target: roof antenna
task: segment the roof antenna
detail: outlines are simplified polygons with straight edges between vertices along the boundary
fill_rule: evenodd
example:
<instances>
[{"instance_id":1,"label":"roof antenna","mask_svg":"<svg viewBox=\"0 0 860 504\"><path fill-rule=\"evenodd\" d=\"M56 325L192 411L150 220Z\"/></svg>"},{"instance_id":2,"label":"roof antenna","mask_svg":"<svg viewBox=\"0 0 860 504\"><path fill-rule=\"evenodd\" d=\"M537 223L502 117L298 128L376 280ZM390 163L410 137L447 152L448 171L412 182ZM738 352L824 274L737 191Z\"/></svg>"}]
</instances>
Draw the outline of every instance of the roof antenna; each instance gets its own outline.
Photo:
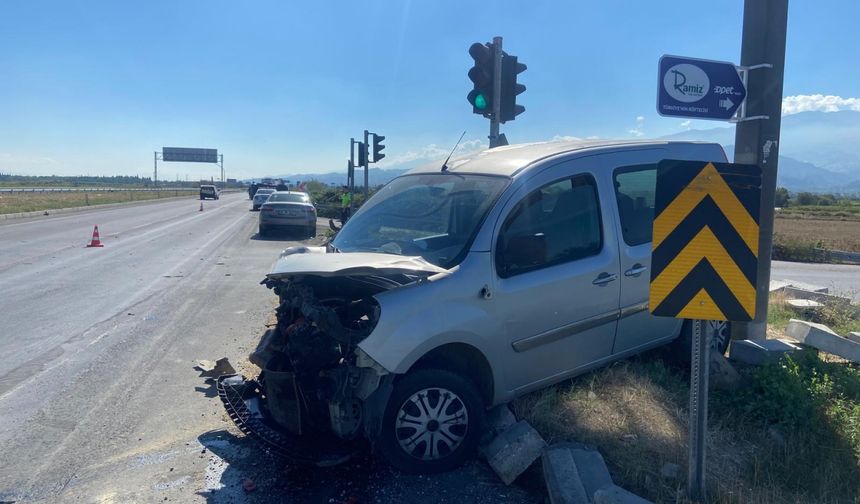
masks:
<instances>
[{"instance_id":1,"label":"roof antenna","mask_svg":"<svg viewBox=\"0 0 860 504\"><path fill-rule=\"evenodd\" d=\"M449 161L451 156L452 156L466 132L466 130L464 130L448 157L446 159L441 168L441 171L444 172L448 171L449 167L447 166L447 162Z\"/></svg>"}]
</instances>

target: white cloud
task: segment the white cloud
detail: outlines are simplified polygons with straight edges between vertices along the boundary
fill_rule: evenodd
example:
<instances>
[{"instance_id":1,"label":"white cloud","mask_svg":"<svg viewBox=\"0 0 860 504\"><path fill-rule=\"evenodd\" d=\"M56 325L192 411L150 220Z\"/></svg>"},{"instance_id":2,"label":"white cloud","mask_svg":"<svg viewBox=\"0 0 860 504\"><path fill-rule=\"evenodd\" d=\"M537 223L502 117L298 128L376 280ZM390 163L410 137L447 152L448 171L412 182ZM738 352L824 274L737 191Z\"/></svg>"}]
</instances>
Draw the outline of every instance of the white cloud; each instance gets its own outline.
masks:
<instances>
[{"instance_id":1,"label":"white cloud","mask_svg":"<svg viewBox=\"0 0 860 504\"><path fill-rule=\"evenodd\" d=\"M422 147L416 150L410 150L404 153L388 158L382 163L380 163L382 168L395 166L416 161L426 160L443 159L447 157L453 147L445 148L434 143ZM460 142L455 151L454 155L465 154L488 148L488 143L479 139L464 140Z\"/></svg>"},{"instance_id":2,"label":"white cloud","mask_svg":"<svg viewBox=\"0 0 860 504\"><path fill-rule=\"evenodd\" d=\"M579 141L583 140L581 138L569 135L559 135L557 134L552 137L550 141Z\"/></svg>"},{"instance_id":3,"label":"white cloud","mask_svg":"<svg viewBox=\"0 0 860 504\"><path fill-rule=\"evenodd\" d=\"M645 120L644 116L636 116L636 126L628 130L629 134L636 137L642 137L644 134L644 120Z\"/></svg>"},{"instance_id":4,"label":"white cloud","mask_svg":"<svg viewBox=\"0 0 860 504\"><path fill-rule=\"evenodd\" d=\"M683 129L688 130L690 129L691 121L692 120L686 120L680 123L680 127Z\"/></svg>"},{"instance_id":5,"label":"white cloud","mask_svg":"<svg viewBox=\"0 0 860 504\"><path fill-rule=\"evenodd\" d=\"M802 112L811 111L834 112L842 110L847 110L860 111L860 98L845 98L833 95L812 94L814 95L797 95L784 97L782 103L782 115L784 116Z\"/></svg>"}]
</instances>

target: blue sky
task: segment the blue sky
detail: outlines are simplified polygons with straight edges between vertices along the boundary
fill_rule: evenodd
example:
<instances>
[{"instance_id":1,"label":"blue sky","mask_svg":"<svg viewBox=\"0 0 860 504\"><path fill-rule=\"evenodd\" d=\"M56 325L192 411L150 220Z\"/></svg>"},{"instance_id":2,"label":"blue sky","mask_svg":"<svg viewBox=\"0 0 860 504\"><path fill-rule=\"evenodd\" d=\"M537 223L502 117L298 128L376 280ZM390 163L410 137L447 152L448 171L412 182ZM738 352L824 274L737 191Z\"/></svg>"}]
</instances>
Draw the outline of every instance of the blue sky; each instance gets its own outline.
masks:
<instances>
[{"instance_id":1,"label":"blue sky","mask_svg":"<svg viewBox=\"0 0 860 504\"><path fill-rule=\"evenodd\" d=\"M488 121L472 113L465 97L470 88L468 45L503 35L505 50L529 66L520 79L528 88L519 101L527 111L501 129L512 142L547 140L557 136L653 137L693 128L715 127L723 124L659 117L655 110L657 60L664 53L738 62L740 51L743 2L539 1L343 1L290 3L281 1L79 1L5 0L0 3L0 172L26 174L152 174L152 152L164 145L217 148L224 154L227 176L243 178L280 173L343 171L351 136L359 137L365 128L387 135L387 157L381 168L439 156L466 130L467 149L486 141ZM843 107L860 108L860 68L854 55L860 41L855 21L860 18L860 3L832 0L825 8L810 0L796 0L790 4L785 96L828 95ZM160 162L161 178L215 176L214 165Z\"/></svg>"}]
</instances>

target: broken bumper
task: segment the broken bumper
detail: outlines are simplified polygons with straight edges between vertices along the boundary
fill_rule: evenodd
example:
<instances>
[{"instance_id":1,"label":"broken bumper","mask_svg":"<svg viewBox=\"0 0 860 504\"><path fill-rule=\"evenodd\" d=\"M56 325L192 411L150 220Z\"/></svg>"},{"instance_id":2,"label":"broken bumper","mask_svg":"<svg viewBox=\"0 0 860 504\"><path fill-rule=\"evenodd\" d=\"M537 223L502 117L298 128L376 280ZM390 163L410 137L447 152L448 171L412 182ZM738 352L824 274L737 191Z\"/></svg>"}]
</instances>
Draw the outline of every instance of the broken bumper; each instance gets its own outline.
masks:
<instances>
[{"instance_id":1,"label":"broken bumper","mask_svg":"<svg viewBox=\"0 0 860 504\"><path fill-rule=\"evenodd\" d=\"M245 435L257 441L267 453L298 464L328 467L343 463L351 458L361 447L360 442L352 442L339 439L314 437L309 435L298 435L285 432L269 417L262 392L265 388L256 380L246 380L242 375L222 375L217 380L217 389L219 397L232 421Z\"/></svg>"}]
</instances>

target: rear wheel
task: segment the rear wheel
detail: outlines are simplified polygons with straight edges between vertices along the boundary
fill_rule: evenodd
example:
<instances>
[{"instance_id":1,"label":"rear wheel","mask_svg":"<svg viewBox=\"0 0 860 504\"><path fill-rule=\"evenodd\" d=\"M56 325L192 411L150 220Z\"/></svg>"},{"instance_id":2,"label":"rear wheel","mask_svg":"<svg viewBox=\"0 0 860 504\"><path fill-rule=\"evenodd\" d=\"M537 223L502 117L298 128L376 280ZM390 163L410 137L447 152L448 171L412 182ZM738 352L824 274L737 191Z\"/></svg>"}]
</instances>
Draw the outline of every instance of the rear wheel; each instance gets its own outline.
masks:
<instances>
[{"instance_id":1,"label":"rear wheel","mask_svg":"<svg viewBox=\"0 0 860 504\"><path fill-rule=\"evenodd\" d=\"M259 236L263 237L266 236L267 232L266 228L265 228L261 225L260 224L258 231Z\"/></svg>"},{"instance_id":2,"label":"rear wheel","mask_svg":"<svg viewBox=\"0 0 860 504\"><path fill-rule=\"evenodd\" d=\"M670 344L673 358L681 362L689 362L691 358L692 346L692 321L686 320L682 327L680 336ZM721 321L703 321L703 330L707 324L712 330L711 350L716 351L724 355L728 348L731 338L731 327L729 322Z\"/></svg>"},{"instance_id":3,"label":"rear wheel","mask_svg":"<svg viewBox=\"0 0 860 504\"><path fill-rule=\"evenodd\" d=\"M308 237L312 238L316 236L316 225L314 224L307 227L306 233Z\"/></svg>"},{"instance_id":4,"label":"rear wheel","mask_svg":"<svg viewBox=\"0 0 860 504\"><path fill-rule=\"evenodd\" d=\"M453 470L474 454L479 438L484 416L483 402L474 384L456 373L439 369L421 369L409 373L397 382L385 410L379 444L381 453L390 464L403 471L414 473L433 473Z\"/></svg>"}]
</instances>

